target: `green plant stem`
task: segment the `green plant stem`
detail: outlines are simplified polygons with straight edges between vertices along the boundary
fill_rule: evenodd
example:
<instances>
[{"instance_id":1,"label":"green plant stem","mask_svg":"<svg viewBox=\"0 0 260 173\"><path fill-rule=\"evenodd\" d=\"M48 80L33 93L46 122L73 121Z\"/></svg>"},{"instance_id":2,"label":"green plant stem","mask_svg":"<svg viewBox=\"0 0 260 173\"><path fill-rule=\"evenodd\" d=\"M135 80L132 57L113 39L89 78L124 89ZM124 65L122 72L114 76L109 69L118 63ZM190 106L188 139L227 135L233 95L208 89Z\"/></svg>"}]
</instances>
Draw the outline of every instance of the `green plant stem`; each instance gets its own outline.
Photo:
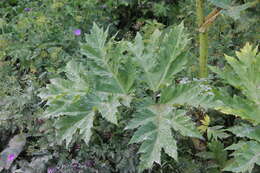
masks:
<instances>
[{"instance_id":1,"label":"green plant stem","mask_svg":"<svg viewBox=\"0 0 260 173\"><path fill-rule=\"evenodd\" d=\"M205 32L201 33L199 33L199 77L204 78L206 78L208 75L207 65L208 53L208 34L206 30ZM203 23L204 21L204 0L196 0L196 6L197 20L197 24L199 28Z\"/></svg>"}]
</instances>

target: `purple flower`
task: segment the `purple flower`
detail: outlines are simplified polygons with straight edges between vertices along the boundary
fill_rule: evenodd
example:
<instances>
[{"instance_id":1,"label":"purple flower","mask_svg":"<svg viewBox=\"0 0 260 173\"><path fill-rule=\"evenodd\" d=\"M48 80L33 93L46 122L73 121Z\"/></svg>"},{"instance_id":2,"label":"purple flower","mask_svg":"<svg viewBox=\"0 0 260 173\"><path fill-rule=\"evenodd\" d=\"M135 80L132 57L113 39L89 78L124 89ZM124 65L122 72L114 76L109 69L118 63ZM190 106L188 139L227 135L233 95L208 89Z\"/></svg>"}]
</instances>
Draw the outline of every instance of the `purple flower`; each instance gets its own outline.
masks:
<instances>
[{"instance_id":1,"label":"purple flower","mask_svg":"<svg viewBox=\"0 0 260 173\"><path fill-rule=\"evenodd\" d=\"M80 29L76 29L73 31L74 35L79 36L81 35L81 30Z\"/></svg>"},{"instance_id":2,"label":"purple flower","mask_svg":"<svg viewBox=\"0 0 260 173\"><path fill-rule=\"evenodd\" d=\"M31 11L31 8L26 8L23 10L27 12Z\"/></svg>"},{"instance_id":3,"label":"purple flower","mask_svg":"<svg viewBox=\"0 0 260 173\"><path fill-rule=\"evenodd\" d=\"M100 7L103 9L107 8L107 5L101 5Z\"/></svg>"},{"instance_id":4,"label":"purple flower","mask_svg":"<svg viewBox=\"0 0 260 173\"><path fill-rule=\"evenodd\" d=\"M89 160L85 162L85 166L88 167L93 167L94 165L94 161L90 160Z\"/></svg>"},{"instance_id":5,"label":"purple flower","mask_svg":"<svg viewBox=\"0 0 260 173\"><path fill-rule=\"evenodd\" d=\"M75 169L80 169L80 164L78 163L72 163L72 168Z\"/></svg>"},{"instance_id":6,"label":"purple flower","mask_svg":"<svg viewBox=\"0 0 260 173\"><path fill-rule=\"evenodd\" d=\"M54 168L48 168L47 173L55 173L56 171L56 169Z\"/></svg>"},{"instance_id":7,"label":"purple flower","mask_svg":"<svg viewBox=\"0 0 260 173\"><path fill-rule=\"evenodd\" d=\"M15 159L15 154L12 154L8 155L8 156L7 160L11 162L12 161Z\"/></svg>"}]
</instances>

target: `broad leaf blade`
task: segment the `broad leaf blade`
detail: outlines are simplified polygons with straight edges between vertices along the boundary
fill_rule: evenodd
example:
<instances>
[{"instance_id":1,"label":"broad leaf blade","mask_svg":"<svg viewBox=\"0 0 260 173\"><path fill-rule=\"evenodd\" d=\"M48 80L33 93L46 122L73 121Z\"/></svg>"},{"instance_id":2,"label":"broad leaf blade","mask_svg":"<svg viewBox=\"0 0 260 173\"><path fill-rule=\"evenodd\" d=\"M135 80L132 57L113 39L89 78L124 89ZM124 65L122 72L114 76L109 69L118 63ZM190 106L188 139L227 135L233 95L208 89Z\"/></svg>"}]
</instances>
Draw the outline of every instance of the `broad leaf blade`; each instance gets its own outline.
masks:
<instances>
[{"instance_id":1,"label":"broad leaf blade","mask_svg":"<svg viewBox=\"0 0 260 173\"><path fill-rule=\"evenodd\" d=\"M176 110L175 112L174 110L174 115L172 120L172 124L171 124L173 129L180 132L183 136L187 136L197 138L203 139L202 135L199 132L195 126L195 123L191 121L191 119L187 114L186 116L186 111L182 110Z\"/></svg>"},{"instance_id":2,"label":"broad leaf blade","mask_svg":"<svg viewBox=\"0 0 260 173\"><path fill-rule=\"evenodd\" d=\"M113 40L113 38L109 40L108 37L108 28L104 32L103 28L99 28L95 23L90 34L87 34L85 39L86 41L85 43L81 43L81 53L87 56L89 60L91 73L94 77L96 85L96 89L99 91L112 93L123 94L127 94L130 90L134 82L135 74L135 69L131 61L127 55L124 54L127 49L123 41L118 43Z\"/></svg>"},{"instance_id":3,"label":"broad leaf blade","mask_svg":"<svg viewBox=\"0 0 260 173\"><path fill-rule=\"evenodd\" d=\"M224 14L225 14L231 17L236 20L240 18L240 13L245 10L253 6L257 3L257 1L253 2L248 2L241 5L234 5L231 0L209 0L212 4L220 8L224 9Z\"/></svg>"},{"instance_id":4,"label":"broad leaf blade","mask_svg":"<svg viewBox=\"0 0 260 173\"><path fill-rule=\"evenodd\" d=\"M74 135L78 132L82 137L82 138L87 145L89 141L92 134L91 129L93 125L93 122L95 113L92 111L93 112L88 112L88 114L75 116L69 116L61 117L55 122L55 126L58 130L57 133L57 137L59 144L63 144L62 143L65 139L66 143L67 148L68 146L71 142Z\"/></svg>"},{"instance_id":5,"label":"broad leaf blade","mask_svg":"<svg viewBox=\"0 0 260 173\"><path fill-rule=\"evenodd\" d=\"M200 106L204 108L213 108L223 104L220 101L215 98L214 93L213 91L209 91L207 90L207 86L202 85L204 84L188 83L188 84L184 84L174 85L163 89L161 94L160 103L178 105L188 105L196 107Z\"/></svg>"},{"instance_id":6,"label":"broad leaf blade","mask_svg":"<svg viewBox=\"0 0 260 173\"><path fill-rule=\"evenodd\" d=\"M247 124L243 124L239 126L235 126L228 129L228 131L232 132L234 134L239 137L246 137L256 141L260 142L260 125L254 127Z\"/></svg>"},{"instance_id":7,"label":"broad leaf blade","mask_svg":"<svg viewBox=\"0 0 260 173\"><path fill-rule=\"evenodd\" d=\"M260 122L260 79L260 67L259 69L260 61L260 55L258 52L257 48L253 48L253 46L247 43L241 50L240 52L236 52L237 58L229 56L225 56L226 59L229 65L223 70L218 69L213 67L210 68L228 83L238 89L243 93L246 98L243 98L239 96L235 96L231 98L227 95L223 94L219 94L220 99L223 101L224 105L219 107L219 110L225 113L232 114L236 115L242 118L247 119L254 123L259 124Z\"/></svg>"},{"instance_id":8,"label":"broad leaf blade","mask_svg":"<svg viewBox=\"0 0 260 173\"><path fill-rule=\"evenodd\" d=\"M228 150L235 150L232 154L233 157L234 155L234 160L228 165L224 168L224 171L230 171L239 173L240 172L244 172L249 171L247 172L251 173L255 165L255 164L260 165L260 143L258 142L252 141L248 141L246 142L239 142L238 144L234 144L225 149Z\"/></svg>"},{"instance_id":9,"label":"broad leaf blade","mask_svg":"<svg viewBox=\"0 0 260 173\"><path fill-rule=\"evenodd\" d=\"M154 104L138 111L136 115L130 123L127 128L128 129L138 128L131 140L130 143L138 143L143 142L138 152L141 153L141 157L140 170L151 168L154 162L160 164L160 159L162 149L170 156L176 160L177 160L177 145L175 140L172 135L172 129L179 131L182 135L187 136L194 137L203 139L202 137L195 127L194 123L192 123L191 119L186 116L184 111L172 111L172 106L167 104Z\"/></svg>"},{"instance_id":10,"label":"broad leaf blade","mask_svg":"<svg viewBox=\"0 0 260 173\"><path fill-rule=\"evenodd\" d=\"M70 142L71 142L74 134L79 134L82 139L87 143L91 135L91 131L90 130L93 125L94 110L99 111L104 118L110 122L117 124L117 108L120 104L119 99L123 100L122 102L128 103L129 106L130 99L126 95L109 93L103 92L93 92L94 86L89 84L91 80L90 81L90 77L85 69L81 68L81 64L72 61L68 63L65 71L66 73L67 79L58 78L50 81L52 83L47 85L46 89L43 89L39 96L43 99L48 101L46 105L48 106L43 115L44 118L48 118L59 117L59 119L55 122L58 127L56 131L59 138L59 144L64 140L66 140L67 147Z\"/></svg>"},{"instance_id":11,"label":"broad leaf blade","mask_svg":"<svg viewBox=\"0 0 260 173\"><path fill-rule=\"evenodd\" d=\"M170 156L177 160L177 148L175 139L171 136L171 107L164 105L153 105L141 111L140 112L137 117L133 119L132 124L135 122L139 122L138 125L140 125L139 129L135 133L130 142L131 143L136 143L143 142L138 152L141 153L141 157L140 170L146 169L152 167L152 164L155 162L160 164L160 159L162 148ZM135 128L135 125L131 125L127 128Z\"/></svg>"},{"instance_id":12,"label":"broad leaf blade","mask_svg":"<svg viewBox=\"0 0 260 173\"><path fill-rule=\"evenodd\" d=\"M209 0L211 3L218 7L225 9L229 8L231 5L231 0Z\"/></svg>"},{"instance_id":13,"label":"broad leaf blade","mask_svg":"<svg viewBox=\"0 0 260 173\"><path fill-rule=\"evenodd\" d=\"M187 46L189 41L188 36L185 31L183 23L175 27L170 28L168 32L163 34L159 30L155 30L154 32L147 41L143 40L141 35L137 33L134 44L129 43L129 48L140 67L143 69L144 75L147 83L153 91L158 91L160 87L171 83L172 79L174 75L182 70L184 65L187 63L187 58L186 54Z\"/></svg>"}]
</instances>

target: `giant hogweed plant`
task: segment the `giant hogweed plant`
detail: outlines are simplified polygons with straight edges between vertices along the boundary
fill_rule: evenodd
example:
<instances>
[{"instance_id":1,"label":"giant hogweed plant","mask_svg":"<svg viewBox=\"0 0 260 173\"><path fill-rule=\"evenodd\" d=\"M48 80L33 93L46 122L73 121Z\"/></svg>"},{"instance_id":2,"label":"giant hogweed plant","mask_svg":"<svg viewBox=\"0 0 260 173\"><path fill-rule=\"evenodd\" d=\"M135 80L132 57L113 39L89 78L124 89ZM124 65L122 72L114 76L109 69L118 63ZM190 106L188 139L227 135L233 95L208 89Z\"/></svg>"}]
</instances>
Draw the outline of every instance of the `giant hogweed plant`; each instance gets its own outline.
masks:
<instances>
[{"instance_id":1,"label":"giant hogweed plant","mask_svg":"<svg viewBox=\"0 0 260 173\"><path fill-rule=\"evenodd\" d=\"M171 157L178 160L177 147L177 142L174 137L174 133L178 132L184 136L203 139L201 135L197 130L194 123L186 113L187 107L190 106L209 108L218 104L212 95L208 95L200 83L194 83L178 84L174 82L177 73L183 70L188 61L188 48L189 38L184 28L183 24L170 28L164 32L155 30L148 39L143 39L140 33L137 34L133 42L123 41L116 42L113 37L108 39L108 31L101 28L94 24L90 34L86 35L84 43L81 43L81 53L87 56L87 62L83 63L72 61L67 64L66 71L66 77L53 79L39 95L43 100L47 100L47 107L45 112L43 118L54 120L54 126L56 130L57 139L60 144L65 141L67 146L74 141L76 134L88 144L92 133L91 129L96 115L99 114L110 123L117 124L120 118L124 118L124 116L118 109L119 106L134 106L134 116L125 129L137 129L130 141L130 144L137 143L142 143L139 150L140 156L140 170L151 168L155 162L160 164L161 154L162 150ZM151 96L142 97L137 98L136 90L151 91ZM133 97L140 101L140 104L133 104ZM139 83L145 84L140 88Z\"/></svg>"},{"instance_id":2,"label":"giant hogweed plant","mask_svg":"<svg viewBox=\"0 0 260 173\"><path fill-rule=\"evenodd\" d=\"M260 165L260 67L260 55L257 48L253 48L253 46L247 43L240 52L236 52L237 57L233 57L226 55L225 58L228 64L222 70L215 67L211 67L211 70L219 75L226 83L231 85L241 91L241 95L234 95L233 97L223 94L226 92L221 92L222 94L221 98L223 105L217 108L222 112L227 114L231 114L237 116L241 118L249 121L252 125L248 124L242 124L234 126L227 130L231 132L242 139L237 143L232 145L226 148L226 150L235 150L231 155L235 158L223 169L227 171L238 172L252 172L255 164Z\"/></svg>"}]
</instances>

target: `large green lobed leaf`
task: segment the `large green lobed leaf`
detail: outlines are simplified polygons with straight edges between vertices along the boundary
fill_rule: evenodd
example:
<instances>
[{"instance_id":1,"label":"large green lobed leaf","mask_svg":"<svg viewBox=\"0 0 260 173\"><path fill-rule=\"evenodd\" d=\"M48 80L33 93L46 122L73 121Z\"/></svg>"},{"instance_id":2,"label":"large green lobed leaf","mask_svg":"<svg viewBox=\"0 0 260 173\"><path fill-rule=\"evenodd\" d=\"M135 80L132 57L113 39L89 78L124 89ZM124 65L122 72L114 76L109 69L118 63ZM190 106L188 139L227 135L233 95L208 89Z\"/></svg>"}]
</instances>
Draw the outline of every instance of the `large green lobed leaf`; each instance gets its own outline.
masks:
<instances>
[{"instance_id":1,"label":"large green lobed leaf","mask_svg":"<svg viewBox=\"0 0 260 173\"><path fill-rule=\"evenodd\" d=\"M100 29L95 23L92 29L91 33L86 35L86 43L81 43L81 53L87 56L90 64L91 75L94 75L95 84L98 91L121 94L128 94L132 87L135 79L135 69L132 65L131 59L126 55L124 54L127 48L124 42L116 43L113 38L108 41L108 28L105 32L101 27Z\"/></svg>"},{"instance_id":2,"label":"large green lobed leaf","mask_svg":"<svg viewBox=\"0 0 260 173\"><path fill-rule=\"evenodd\" d=\"M235 115L248 120L259 125L260 121L260 62L260 55L258 52L257 48L253 48L250 44L246 44L244 48L240 52L236 52L237 58L225 55L225 57L229 65L228 65L222 70L215 67L210 67L212 71L216 73L229 84L240 90L247 97L245 98L239 96L235 96L231 98L224 94L220 94L220 97L224 104L218 108L222 112Z\"/></svg>"},{"instance_id":3,"label":"large green lobed leaf","mask_svg":"<svg viewBox=\"0 0 260 173\"><path fill-rule=\"evenodd\" d=\"M256 164L260 166L260 143L255 141L249 141L245 142L241 142L232 145L225 149L228 150L236 150L230 155L234 156L234 160L227 165L223 170L226 171L230 171L239 173L246 172L247 172L251 173L255 165Z\"/></svg>"},{"instance_id":4,"label":"large green lobed leaf","mask_svg":"<svg viewBox=\"0 0 260 173\"><path fill-rule=\"evenodd\" d=\"M140 170L151 168L154 162L160 164L161 151L164 150L164 152L176 160L177 160L177 140L173 137L172 130L174 130L178 132L184 136L203 139L203 138L196 128L195 124L187 114L185 110L176 109L175 104L182 105L190 105L190 106L197 105L195 106L203 105L211 100L211 95L207 100L205 96L201 100L201 95L194 93L188 98L186 92L190 90L194 91L193 89L194 85L190 84L185 84L185 90L178 90L183 87L182 85L173 87L172 85L171 92L162 91L161 97L158 103L152 103L148 104L143 107L138 109L136 115L128 125L126 129L133 129L138 128L131 140L130 143L142 143L139 152L141 156ZM191 104L190 99L193 100L199 100ZM198 92L201 90L194 90ZM168 91L170 89L164 89Z\"/></svg>"},{"instance_id":5,"label":"large green lobed leaf","mask_svg":"<svg viewBox=\"0 0 260 173\"><path fill-rule=\"evenodd\" d=\"M68 63L65 70L66 78L58 78L50 80L51 83L46 86L39 95L43 100L47 100L46 109L42 117L45 118L55 118L54 127L55 125L58 143L62 143L65 139L67 147L74 139L73 135L77 134L87 143L89 142L91 135L91 129L93 126L93 121L96 113L98 112L108 121L112 123L117 124L118 111L117 108L122 103L129 107L131 99L130 94L135 78L135 70L134 66L131 66L131 61L128 56L124 56L125 47L123 42L121 43L117 43L112 39L108 41L108 30L105 31L94 24L90 34L86 34L86 42L81 44L81 50L83 54L87 56L89 66L77 62L73 60Z\"/></svg>"},{"instance_id":6,"label":"large green lobed leaf","mask_svg":"<svg viewBox=\"0 0 260 173\"><path fill-rule=\"evenodd\" d=\"M174 75L183 70L184 66L188 62L187 55L187 47L189 42L188 35L185 31L183 23L180 24L180 25L170 28L168 32L164 33L158 30L155 30L148 40L143 40L141 34L137 33L134 43L129 43L129 49L134 56L135 61L141 68L144 73L145 78L146 82L153 91L158 91L161 87L171 83L172 79L173 79Z\"/></svg>"}]
</instances>

